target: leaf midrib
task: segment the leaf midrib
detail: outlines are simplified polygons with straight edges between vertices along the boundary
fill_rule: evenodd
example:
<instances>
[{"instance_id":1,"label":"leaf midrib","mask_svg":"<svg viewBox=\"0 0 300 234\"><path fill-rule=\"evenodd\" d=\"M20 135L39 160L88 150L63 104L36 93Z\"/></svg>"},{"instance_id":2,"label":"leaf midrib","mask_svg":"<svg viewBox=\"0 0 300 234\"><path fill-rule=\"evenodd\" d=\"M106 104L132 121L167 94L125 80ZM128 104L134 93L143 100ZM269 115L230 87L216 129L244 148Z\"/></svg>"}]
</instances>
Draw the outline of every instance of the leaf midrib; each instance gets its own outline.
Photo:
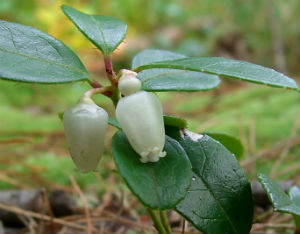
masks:
<instances>
[{"instance_id":1,"label":"leaf midrib","mask_svg":"<svg viewBox=\"0 0 300 234\"><path fill-rule=\"evenodd\" d=\"M97 20L94 15L92 15L90 16L96 25L101 35L103 41L104 47L105 45L104 51L105 49L104 54L108 54L109 52L108 44L107 43L105 37L105 35L101 27L101 26Z\"/></svg>"},{"instance_id":2,"label":"leaf midrib","mask_svg":"<svg viewBox=\"0 0 300 234\"><path fill-rule=\"evenodd\" d=\"M40 62L59 66L64 67L87 76L88 79L89 75L81 70L75 67L68 65L51 61L35 57L31 56L15 51L7 50L0 47L0 51L4 52L5 53L9 53L14 54L25 57L29 59L36 60Z\"/></svg>"},{"instance_id":3,"label":"leaf midrib","mask_svg":"<svg viewBox=\"0 0 300 234\"><path fill-rule=\"evenodd\" d=\"M142 81L142 84L146 83L147 81L152 80L157 78L162 77L166 75L180 74L181 73L187 72L188 71L180 70L176 70L178 71L170 72L163 72L153 76L150 76ZM169 70L173 70L175 69L171 69Z\"/></svg>"},{"instance_id":4,"label":"leaf midrib","mask_svg":"<svg viewBox=\"0 0 300 234\"><path fill-rule=\"evenodd\" d=\"M192 169L194 172L199 178L206 187L209 192L215 200L217 204L223 212L226 218L231 225L232 229L236 232L234 233L239 233L236 229L234 225L230 219L230 217L227 213L225 209L224 209L222 205L216 197L215 195L208 184L203 178L203 176L199 175L197 172ZM207 155L204 149L204 148L200 142L199 142L201 145L202 151L204 154L207 159ZM204 165L203 166L204 168Z\"/></svg>"},{"instance_id":5,"label":"leaf midrib","mask_svg":"<svg viewBox=\"0 0 300 234\"><path fill-rule=\"evenodd\" d=\"M153 181L154 185L154 189L158 204L158 205L161 209L161 202L158 192L157 188L158 186L157 180L156 180L154 167L153 163L151 163L150 168Z\"/></svg>"}]
</instances>

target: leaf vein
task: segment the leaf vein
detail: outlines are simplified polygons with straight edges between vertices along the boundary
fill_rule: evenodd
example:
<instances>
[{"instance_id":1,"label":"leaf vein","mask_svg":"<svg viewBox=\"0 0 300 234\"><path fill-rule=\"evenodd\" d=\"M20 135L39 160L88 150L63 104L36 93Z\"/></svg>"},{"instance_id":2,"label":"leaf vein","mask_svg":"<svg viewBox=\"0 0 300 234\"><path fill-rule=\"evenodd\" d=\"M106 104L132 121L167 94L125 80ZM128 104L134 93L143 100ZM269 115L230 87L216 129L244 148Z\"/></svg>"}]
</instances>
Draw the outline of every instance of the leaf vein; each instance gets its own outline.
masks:
<instances>
[{"instance_id":1,"label":"leaf vein","mask_svg":"<svg viewBox=\"0 0 300 234\"><path fill-rule=\"evenodd\" d=\"M2 48L0 48L0 52L1 51L5 53L9 53L14 54L25 57L29 59L31 59L39 61L43 63L46 63L51 65L55 65L67 68L74 71L82 74L88 77L89 77L89 75L83 71L75 67L68 65L51 61L39 58L34 57L21 53L17 51L6 50Z\"/></svg>"},{"instance_id":2,"label":"leaf vein","mask_svg":"<svg viewBox=\"0 0 300 234\"><path fill-rule=\"evenodd\" d=\"M164 72L156 75L150 76L142 81L142 83L146 83L147 81L152 80L157 78L162 77L166 75L178 74L188 72L183 70L178 71L179 70L172 72ZM174 69L169 69L172 70Z\"/></svg>"},{"instance_id":3,"label":"leaf vein","mask_svg":"<svg viewBox=\"0 0 300 234\"><path fill-rule=\"evenodd\" d=\"M105 37L105 35L102 29L100 24L99 23L96 19L94 15L91 15L92 20L94 21L100 33L103 40L103 42L105 46L105 53L103 54L108 54L108 47Z\"/></svg>"},{"instance_id":4,"label":"leaf vein","mask_svg":"<svg viewBox=\"0 0 300 234\"><path fill-rule=\"evenodd\" d=\"M201 173L199 176L204 185L206 186L210 194L212 195L215 200L217 204L223 212L226 218L230 224L232 228L235 232L235 233L239 233L238 232L235 227L231 220L230 220L229 216L226 211L223 207L220 202L212 191L207 182L203 179L203 175ZM207 157L206 153L203 149L203 147L201 143L200 142L201 146L201 147L205 156L206 157Z\"/></svg>"}]
</instances>

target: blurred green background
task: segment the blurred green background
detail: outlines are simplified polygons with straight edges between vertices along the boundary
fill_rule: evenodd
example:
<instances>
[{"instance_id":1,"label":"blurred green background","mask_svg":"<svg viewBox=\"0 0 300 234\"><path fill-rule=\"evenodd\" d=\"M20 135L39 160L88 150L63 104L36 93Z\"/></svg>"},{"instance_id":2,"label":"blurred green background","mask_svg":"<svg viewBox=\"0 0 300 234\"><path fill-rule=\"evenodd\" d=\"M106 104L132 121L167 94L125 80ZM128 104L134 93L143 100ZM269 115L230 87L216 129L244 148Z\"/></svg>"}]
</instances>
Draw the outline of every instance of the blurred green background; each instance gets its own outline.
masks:
<instances>
[{"instance_id":1,"label":"blurred green background","mask_svg":"<svg viewBox=\"0 0 300 234\"><path fill-rule=\"evenodd\" d=\"M299 82L299 62L300 8L298 0L227 0L223 1L211 0L150 0L67 0L63 1L47 0L0 0L0 19L33 26L61 40L77 53L93 76L105 83L102 55L67 19L59 8L63 3L87 13L110 15L120 18L128 24L128 35L113 56L115 70L129 67L131 59L136 53L146 48L157 48L170 50L192 56L223 56L247 61L274 68L294 78ZM115 130L111 127L107 137L107 151L99 165L100 174L92 173L84 175L74 172L74 167L68 154L63 133L63 127L58 117L59 113L73 106L84 92L89 89L88 85L81 83L62 85L48 85L24 84L0 81L0 188L20 188L45 187L50 190L56 188L66 188L70 185L69 174L74 175L79 184L86 190L95 190L101 193L105 190L105 183L101 183L114 169L110 152L110 140ZM160 93L159 96L163 102L165 114L177 115L187 119L191 130L199 132L211 130L227 132L241 139L245 148L245 154L240 160L249 176L254 179L257 172L269 173L275 178L291 178L299 181L299 102L299 93L295 92L224 79L219 89L201 93ZM109 99L99 96L95 100L113 116L114 108Z\"/></svg>"}]
</instances>

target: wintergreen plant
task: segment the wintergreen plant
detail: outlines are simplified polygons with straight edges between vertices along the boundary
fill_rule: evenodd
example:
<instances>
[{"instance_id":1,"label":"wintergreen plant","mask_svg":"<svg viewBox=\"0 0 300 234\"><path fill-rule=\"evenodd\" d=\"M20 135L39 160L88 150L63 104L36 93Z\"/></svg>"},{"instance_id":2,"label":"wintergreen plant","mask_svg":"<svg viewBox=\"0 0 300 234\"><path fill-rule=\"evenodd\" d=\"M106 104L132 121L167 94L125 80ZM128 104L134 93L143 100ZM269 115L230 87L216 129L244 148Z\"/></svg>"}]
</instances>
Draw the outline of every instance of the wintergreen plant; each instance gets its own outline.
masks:
<instances>
[{"instance_id":1,"label":"wintergreen plant","mask_svg":"<svg viewBox=\"0 0 300 234\"><path fill-rule=\"evenodd\" d=\"M186 129L187 125L185 119L164 115L158 98L151 92L189 92L210 90L217 88L220 82L219 76L260 84L300 91L294 80L271 69L247 62L217 57L195 57L189 58L183 55L162 50L145 50L139 53L133 58L131 71L114 72L112 64L112 53L123 40L127 30L127 25L119 19L107 16L85 14L68 6L62 6L62 10L81 32L103 53L106 72L110 85L106 87L94 80L76 55L65 44L49 35L31 27L0 20L0 77L11 81L35 83L57 84L80 81L88 82L92 87L71 110L66 111L63 118L68 145L73 159L79 170L86 172L95 169L102 152L107 119L106 112L91 101L94 95L101 94L110 98L115 106L117 120L111 116L108 122L119 130L112 139L112 151L114 160L120 174L132 192L148 210L159 233L172 233L165 213L165 209L174 209L203 233L249 233L252 225L253 205L250 183L235 157L241 155L243 149L239 141L228 135L219 133L195 133Z\"/></svg>"}]
</instances>

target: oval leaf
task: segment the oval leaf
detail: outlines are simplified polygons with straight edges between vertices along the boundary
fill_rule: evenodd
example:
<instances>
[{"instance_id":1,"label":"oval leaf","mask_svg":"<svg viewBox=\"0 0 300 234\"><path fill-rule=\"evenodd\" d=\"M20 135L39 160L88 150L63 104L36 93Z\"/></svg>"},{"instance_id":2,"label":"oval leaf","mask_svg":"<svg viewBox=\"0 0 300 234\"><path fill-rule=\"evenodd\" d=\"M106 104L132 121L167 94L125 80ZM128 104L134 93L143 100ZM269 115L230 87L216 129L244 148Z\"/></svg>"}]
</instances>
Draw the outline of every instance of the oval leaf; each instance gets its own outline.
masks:
<instances>
[{"instance_id":1,"label":"oval leaf","mask_svg":"<svg viewBox=\"0 0 300 234\"><path fill-rule=\"evenodd\" d=\"M209 90L218 87L220 81L217 75L206 74L201 72L187 71L175 69L150 69L139 72L137 77L142 81L142 89L148 91L187 91L191 92L194 91ZM147 64L155 62L160 61L175 59L185 58L186 56L168 51L164 50L158 50L148 49L150 50L145 50L136 55L133 60L132 68L138 67Z\"/></svg>"},{"instance_id":2,"label":"oval leaf","mask_svg":"<svg viewBox=\"0 0 300 234\"><path fill-rule=\"evenodd\" d=\"M244 152L244 148L240 140L233 136L226 133L216 132L210 132L206 131L201 133L209 136L218 141L223 145L238 158L240 158L242 157Z\"/></svg>"},{"instance_id":3,"label":"oval leaf","mask_svg":"<svg viewBox=\"0 0 300 234\"><path fill-rule=\"evenodd\" d=\"M191 186L184 200L176 206L176 210L189 221L198 229L205 233L216 233L220 234L225 233L249 233L252 225L253 211L253 205L251 187L242 169L239 165L235 157L221 144L208 136L198 134L185 130L184 132L173 134L172 136L179 142L186 152L192 164L193 177Z\"/></svg>"},{"instance_id":4,"label":"oval leaf","mask_svg":"<svg viewBox=\"0 0 300 234\"><path fill-rule=\"evenodd\" d=\"M297 204L293 202L289 196L285 193L281 189L277 184L266 175L262 173L258 175L258 179L262 185L268 196L273 206L275 211L281 212L283 213L287 213L300 216L300 205L298 202Z\"/></svg>"},{"instance_id":5,"label":"oval leaf","mask_svg":"<svg viewBox=\"0 0 300 234\"><path fill-rule=\"evenodd\" d=\"M109 16L95 15L91 15L83 13L69 6L63 5L61 8L65 14L75 25L89 40L101 50L104 55L110 55L117 47L123 40L126 34L127 30L127 25L120 19Z\"/></svg>"},{"instance_id":6,"label":"oval leaf","mask_svg":"<svg viewBox=\"0 0 300 234\"><path fill-rule=\"evenodd\" d=\"M66 46L63 43L47 34L31 27L4 21L0 21L0 78L21 82L44 83L64 83L89 79L89 75L85 68L77 56Z\"/></svg>"},{"instance_id":7,"label":"oval leaf","mask_svg":"<svg viewBox=\"0 0 300 234\"><path fill-rule=\"evenodd\" d=\"M240 61L226 58L218 57L204 57L198 58L186 58L174 60L165 61L161 61L139 66L134 69L138 72L146 69L159 68L169 68L202 72L226 76L224 77L239 79L245 81L272 86L298 90L298 86L294 80L272 69L268 68L258 65L243 61Z\"/></svg>"},{"instance_id":8,"label":"oval leaf","mask_svg":"<svg viewBox=\"0 0 300 234\"><path fill-rule=\"evenodd\" d=\"M140 163L139 156L131 147L125 135L121 130L114 135L112 142L112 149L114 160L118 168L121 175L131 190L139 199L143 204L153 209L159 209L161 210L173 208L179 202L183 199L190 184L191 178L191 165L184 151L178 142L167 136L164 150L167 152L167 156L154 163Z\"/></svg>"}]
</instances>

